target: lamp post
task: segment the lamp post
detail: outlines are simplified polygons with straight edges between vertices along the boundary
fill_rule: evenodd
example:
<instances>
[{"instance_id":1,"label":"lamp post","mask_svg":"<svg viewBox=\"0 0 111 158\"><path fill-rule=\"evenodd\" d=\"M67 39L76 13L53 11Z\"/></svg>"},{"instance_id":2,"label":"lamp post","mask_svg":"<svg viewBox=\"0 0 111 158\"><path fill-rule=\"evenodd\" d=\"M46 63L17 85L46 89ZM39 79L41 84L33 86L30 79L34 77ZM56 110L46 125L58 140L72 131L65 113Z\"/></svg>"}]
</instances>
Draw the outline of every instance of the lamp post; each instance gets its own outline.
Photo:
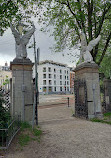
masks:
<instances>
[{"instance_id":1,"label":"lamp post","mask_svg":"<svg viewBox=\"0 0 111 158\"><path fill-rule=\"evenodd\" d=\"M35 80L36 92L36 100L35 113L36 121L36 125L38 125L38 109L39 97L38 84L38 76L37 67L39 64L40 50L41 49L37 48L36 61L36 65L35 63L36 67L36 76Z\"/></svg>"},{"instance_id":2,"label":"lamp post","mask_svg":"<svg viewBox=\"0 0 111 158\"><path fill-rule=\"evenodd\" d=\"M33 123L32 127L33 129L34 123L34 118L36 121L36 125L38 125L38 105L39 99L38 84L38 78L37 65L39 65L39 62L40 50L41 49L37 48L37 53L36 51L36 47L35 36L33 33L34 47L34 53L35 67L35 86L34 97L33 112L33 121L32 125Z\"/></svg>"}]
</instances>

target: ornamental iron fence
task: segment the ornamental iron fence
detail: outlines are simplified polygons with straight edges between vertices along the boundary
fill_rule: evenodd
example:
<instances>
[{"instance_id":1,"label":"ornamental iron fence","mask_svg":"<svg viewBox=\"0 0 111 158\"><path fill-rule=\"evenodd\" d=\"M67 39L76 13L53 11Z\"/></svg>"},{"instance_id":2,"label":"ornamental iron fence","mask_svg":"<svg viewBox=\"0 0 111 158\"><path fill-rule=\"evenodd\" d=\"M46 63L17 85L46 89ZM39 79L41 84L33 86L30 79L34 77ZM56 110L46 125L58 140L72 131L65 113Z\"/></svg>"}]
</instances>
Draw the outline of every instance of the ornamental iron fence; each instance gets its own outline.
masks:
<instances>
[{"instance_id":1,"label":"ornamental iron fence","mask_svg":"<svg viewBox=\"0 0 111 158\"><path fill-rule=\"evenodd\" d=\"M8 128L0 128L0 149L7 149L12 141L17 132L19 131L20 127L20 118L18 115L18 118L11 121L11 123L6 127Z\"/></svg>"},{"instance_id":2,"label":"ornamental iron fence","mask_svg":"<svg viewBox=\"0 0 111 158\"><path fill-rule=\"evenodd\" d=\"M87 95L87 90L86 81L84 80L78 80L80 79L74 81L74 86L75 100L75 115L78 117L82 117L87 119L88 117L88 110Z\"/></svg>"},{"instance_id":3,"label":"ornamental iron fence","mask_svg":"<svg viewBox=\"0 0 111 158\"><path fill-rule=\"evenodd\" d=\"M4 101L3 105L6 109L8 112L10 109L10 90L8 89L0 88L0 94L1 94Z\"/></svg>"}]
</instances>

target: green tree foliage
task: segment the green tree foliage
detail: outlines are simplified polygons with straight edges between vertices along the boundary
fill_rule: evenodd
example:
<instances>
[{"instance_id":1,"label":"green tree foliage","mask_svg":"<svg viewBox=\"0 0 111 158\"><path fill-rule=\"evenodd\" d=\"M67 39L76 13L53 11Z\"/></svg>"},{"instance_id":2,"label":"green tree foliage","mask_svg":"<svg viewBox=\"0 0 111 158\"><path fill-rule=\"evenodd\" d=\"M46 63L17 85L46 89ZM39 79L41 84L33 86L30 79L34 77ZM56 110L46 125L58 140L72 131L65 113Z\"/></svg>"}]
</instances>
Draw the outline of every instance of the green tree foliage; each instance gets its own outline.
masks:
<instances>
[{"instance_id":1,"label":"green tree foliage","mask_svg":"<svg viewBox=\"0 0 111 158\"><path fill-rule=\"evenodd\" d=\"M48 26L52 25L54 28L52 35L54 35L56 41L55 50L57 51L61 51L65 48L67 47L69 48L73 47L79 43L80 43L80 32L82 31L84 32L86 36L87 42L88 43L93 39L97 37L100 33L102 37L101 40L97 46L95 47L91 53L95 62L96 62L99 66L110 45L111 33L111 1L109 0L52 0L54 1L48 0L36 0L37 3L40 10L42 10L40 16L40 22L43 22L43 24L47 24L45 26L46 32L48 27Z\"/></svg>"},{"instance_id":2,"label":"green tree foliage","mask_svg":"<svg viewBox=\"0 0 111 158\"><path fill-rule=\"evenodd\" d=\"M28 20L31 18L31 15L33 11L32 7L31 3L32 4L30 1L24 0L0 0L0 35L3 35L4 31L10 26L10 22L12 22L12 20L15 24L22 19L23 21L23 19Z\"/></svg>"},{"instance_id":3,"label":"green tree foliage","mask_svg":"<svg viewBox=\"0 0 111 158\"><path fill-rule=\"evenodd\" d=\"M111 53L109 53L105 55L104 58L101 63L100 68L100 72L103 73L104 73L105 78L109 79L110 77L111 79Z\"/></svg>"},{"instance_id":4,"label":"green tree foliage","mask_svg":"<svg viewBox=\"0 0 111 158\"><path fill-rule=\"evenodd\" d=\"M6 76L5 80L3 84L4 85L9 84L9 79L7 75Z\"/></svg>"},{"instance_id":5,"label":"green tree foliage","mask_svg":"<svg viewBox=\"0 0 111 158\"><path fill-rule=\"evenodd\" d=\"M86 34L87 43L89 43L92 39L96 38L100 33L102 37L101 40L97 46L95 47L91 53L95 62L96 62L99 66L102 61L104 57L104 56L109 48L111 43L111 1L109 0L52 0L28 0L30 1L24 0L0 0L0 33L2 34L9 25L10 21L18 22L20 20L27 17L28 20L31 17L32 13L37 16L39 16L39 22L43 22L42 23L45 27L45 31L48 31L51 25L55 28L52 34L55 38L56 43L55 47L55 51L61 51L67 47L70 49L71 48L75 46L78 46L78 43L80 43L80 32L82 31Z\"/></svg>"}]
</instances>

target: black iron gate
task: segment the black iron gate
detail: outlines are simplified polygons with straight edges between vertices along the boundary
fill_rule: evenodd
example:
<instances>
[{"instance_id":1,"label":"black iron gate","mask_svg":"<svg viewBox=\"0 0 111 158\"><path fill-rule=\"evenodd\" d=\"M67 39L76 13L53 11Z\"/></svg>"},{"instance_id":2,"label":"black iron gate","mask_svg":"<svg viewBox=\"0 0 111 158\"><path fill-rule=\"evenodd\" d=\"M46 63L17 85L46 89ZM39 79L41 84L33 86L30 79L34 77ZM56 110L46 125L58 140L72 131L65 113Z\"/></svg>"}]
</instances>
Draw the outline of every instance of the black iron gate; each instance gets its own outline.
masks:
<instances>
[{"instance_id":1,"label":"black iron gate","mask_svg":"<svg viewBox=\"0 0 111 158\"><path fill-rule=\"evenodd\" d=\"M78 117L88 118L88 111L87 96L87 91L86 82L83 80L75 80L74 82L74 86L75 100L75 115Z\"/></svg>"}]
</instances>

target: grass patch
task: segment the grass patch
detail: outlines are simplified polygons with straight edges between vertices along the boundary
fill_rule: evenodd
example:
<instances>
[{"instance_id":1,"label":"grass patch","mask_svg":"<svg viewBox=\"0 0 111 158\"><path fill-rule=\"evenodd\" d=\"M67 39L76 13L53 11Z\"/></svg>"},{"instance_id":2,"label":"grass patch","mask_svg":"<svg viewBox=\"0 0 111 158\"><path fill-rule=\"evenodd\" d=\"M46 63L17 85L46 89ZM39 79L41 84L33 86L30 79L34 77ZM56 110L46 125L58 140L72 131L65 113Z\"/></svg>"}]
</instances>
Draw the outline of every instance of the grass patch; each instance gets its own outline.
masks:
<instances>
[{"instance_id":1,"label":"grass patch","mask_svg":"<svg viewBox=\"0 0 111 158\"><path fill-rule=\"evenodd\" d=\"M111 112L106 112L108 113L104 113L104 114L103 117L104 115L104 120L109 121L111 121Z\"/></svg>"},{"instance_id":2,"label":"grass patch","mask_svg":"<svg viewBox=\"0 0 111 158\"><path fill-rule=\"evenodd\" d=\"M33 129L34 136L40 137L42 133L42 131L40 129L36 128Z\"/></svg>"},{"instance_id":3,"label":"grass patch","mask_svg":"<svg viewBox=\"0 0 111 158\"><path fill-rule=\"evenodd\" d=\"M36 136L38 141L39 142L40 142L40 138L42 134L42 130L39 128L41 127L37 128L34 128L33 131L34 136Z\"/></svg>"},{"instance_id":4,"label":"grass patch","mask_svg":"<svg viewBox=\"0 0 111 158\"><path fill-rule=\"evenodd\" d=\"M33 127L27 122L21 122L21 130L27 129L31 129Z\"/></svg>"},{"instance_id":5,"label":"grass patch","mask_svg":"<svg viewBox=\"0 0 111 158\"><path fill-rule=\"evenodd\" d=\"M28 144L28 142L32 141L31 140L30 136L27 134L21 134L19 137L19 141L18 142L20 145L22 147Z\"/></svg>"},{"instance_id":6,"label":"grass patch","mask_svg":"<svg viewBox=\"0 0 111 158\"><path fill-rule=\"evenodd\" d=\"M104 113L104 117L110 117L111 119L111 112L106 112L108 113Z\"/></svg>"},{"instance_id":7,"label":"grass patch","mask_svg":"<svg viewBox=\"0 0 111 158\"><path fill-rule=\"evenodd\" d=\"M22 122L21 125L21 132L18 138L18 142L21 147L23 147L29 143L31 141L36 141L40 142L41 134L42 136L42 131L39 126L35 127L32 129L32 126L30 124L26 122Z\"/></svg>"},{"instance_id":8,"label":"grass patch","mask_svg":"<svg viewBox=\"0 0 111 158\"><path fill-rule=\"evenodd\" d=\"M111 125L111 112L108 112L103 114L103 118L102 119L96 118L91 119L92 122L96 122L105 123Z\"/></svg>"},{"instance_id":9,"label":"grass patch","mask_svg":"<svg viewBox=\"0 0 111 158\"><path fill-rule=\"evenodd\" d=\"M101 120L103 119L94 118L90 120L93 122L96 122L109 124L111 125L111 121L103 120L105 119Z\"/></svg>"}]
</instances>

